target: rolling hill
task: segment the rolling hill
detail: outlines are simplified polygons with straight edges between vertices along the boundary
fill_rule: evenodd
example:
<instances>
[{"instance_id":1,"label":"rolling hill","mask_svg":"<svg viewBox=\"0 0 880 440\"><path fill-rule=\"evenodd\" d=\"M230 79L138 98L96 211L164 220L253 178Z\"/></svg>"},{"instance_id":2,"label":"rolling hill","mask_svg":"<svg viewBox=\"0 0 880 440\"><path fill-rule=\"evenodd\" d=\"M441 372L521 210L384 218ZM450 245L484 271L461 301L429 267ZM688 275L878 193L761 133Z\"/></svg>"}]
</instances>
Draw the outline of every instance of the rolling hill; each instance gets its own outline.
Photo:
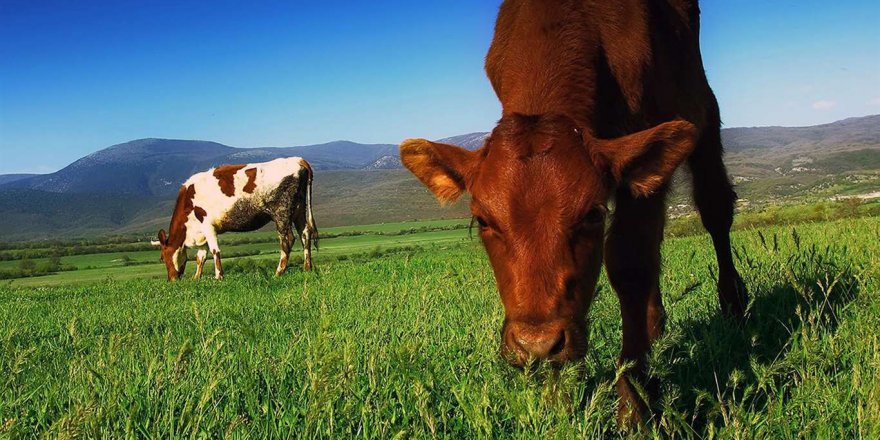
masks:
<instances>
[{"instance_id":1,"label":"rolling hill","mask_svg":"<svg viewBox=\"0 0 880 440\"><path fill-rule=\"evenodd\" d=\"M36 176L39 174L4 174L0 176L0 187L4 184Z\"/></svg>"},{"instance_id":2,"label":"rolling hill","mask_svg":"<svg viewBox=\"0 0 880 440\"><path fill-rule=\"evenodd\" d=\"M173 196L151 196L131 194L66 194L23 188L0 189L0 242L36 239L67 238L139 233L152 237L159 228L167 228L174 204ZM467 203L458 203L449 207L441 207L408 171L401 169L386 170L333 170L316 172L313 197L315 215L319 228L325 227L427 219L460 218L468 215Z\"/></svg>"},{"instance_id":3,"label":"rolling hill","mask_svg":"<svg viewBox=\"0 0 880 440\"><path fill-rule=\"evenodd\" d=\"M722 130L722 139L727 153L726 161L734 174L747 179L782 175L839 173L848 171L880 169L880 115L846 119L828 124L806 127L776 127L732 128Z\"/></svg>"},{"instance_id":4,"label":"rolling hill","mask_svg":"<svg viewBox=\"0 0 880 440\"><path fill-rule=\"evenodd\" d=\"M189 140L141 139L112 146L83 157L55 173L19 178L0 185L0 188L24 188L61 193L126 194L148 196L165 196L176 193L179 184L194 173L222 164L266 161L281 157L300 156L307 158L316 170L372 169L374 163L384 157L397 154L397 146L388 144L361 144L345 141L339 141L318 145L283 148L236 148L213 142Z\"/></svg>"},{"instance_id":5,"label":"rolling hill","mask_svg":"<svg viewBox=\"0 0 880 440\"><path fill-rule=\"evenodd\" d=\"M369 145L340 141L319 145L283 148L235 148L213 142L153 139L143 139L110 147L82 158L56 173L33 176L0 177L0 240L154 231L167 223L178 185L191 174L219 164L254 162L292 155L303 156L316 167L315 212L320 226L333 226L419 219L459 217L467 215L467 203L461 203L445 208L440 207L414 177L401 168L396 145L386 144ZM726 161L742 198L753 203L758 200L772 201L792 197L827 197L833 194L868 192L880 189L880 115L849 119L812 127L768 127L723 129L722 134L727 152ZM473 133L439 140L472 149L481 146L488 133ZM686 191L682 190L672 201L688 211ZM680 175L678 181L688 181Z\"/></svg>"}]
</instances>

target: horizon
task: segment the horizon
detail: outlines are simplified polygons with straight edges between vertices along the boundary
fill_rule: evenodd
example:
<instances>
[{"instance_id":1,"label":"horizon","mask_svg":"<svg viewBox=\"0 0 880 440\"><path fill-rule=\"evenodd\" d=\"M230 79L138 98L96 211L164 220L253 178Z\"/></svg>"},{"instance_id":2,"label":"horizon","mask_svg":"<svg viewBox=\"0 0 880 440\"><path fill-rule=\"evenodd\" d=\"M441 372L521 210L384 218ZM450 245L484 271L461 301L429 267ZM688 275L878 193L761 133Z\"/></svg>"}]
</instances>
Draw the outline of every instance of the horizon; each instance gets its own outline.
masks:
<instances>
[{"instance_id":1,"label":"horizon","mask_svg":"<svg viewBox=\"0 0 880 440\"><path fill-rule=\"evenodd\" d=\"M349 139L336 139L315 144L293 145L275 145L249 146L231 145L221 142L209 139L192 139L178 138L146 137L142 138L132 139L105 146L90 152L67 163L55 170L43 173L17 172L12 172L8 173L0 172L0 176L6 175L27 174L51 174L60 171L78 160L82 158L111 148L130 143L149 140L166 141L201 142L209 142L219 144L226 147L230 147L240 149L262 149L316 147L342 142L352 143L358 145L398 145L390 142L367 143ZM860 116L852 116L845 118L813 125L786 126L782 125L768 125L744 127L722 127L720 131L735 129L789 128L809 128L833 124L853 119L860 119L880 116L880 113ZM490 131L472 131L474 132L445 136L434 140L441 140L459 136L468 136L478 134L486 134Z\"/></svg>"},{"instance_id":2,"label":"horizon","mask_svg":"<svg viewBox=\"0 0 880 440\"><path fill-rule=\"evenodd\" d=\"M124 145L129 143L149 140L164 141L203 142L215 143L227 147L239 149L270 149L297 148L321 146L337 143L350 143L363 146L370 145L396 145L398 144L388 142L368 143L347 139L337 139L314 144L292 145L257 146L248 146L232 145L209 139L193 139L177 138L147 137L141 138L133 139L99 148L73 160L69 163L63 165L55 170L43 173L17 172L10 172L8 173L0 172L0 176L5 175L28 174L40 175L41 174L51 174L60 171L78 160L93 154L118 146ZM722 131L732 129L750 129L783 128L792 129L817 127L841 122L854 119L860 119L880 116L880 113L860 116L854 116L814 125L804 126L781 126L777 125L759 126L722 127ZM490 131L474 131L476 132L463 133L456 135L445 136L434 140L441 140L453 137L488 133Z\"/></svg>"},{"instance_id":3,"label":"horizon","mask_svg":"<svg viewBox=\"0 0 880 440\"><path fill-rule=\"evenodd\" d=\"M0 57L18 62L0 66L0 149L4 156L0 174L54 172L79 158L106 147L145 138L206 140L240 148L275 148L321 144L343 139L358 143L393 144L410 137L440 138L491 130L501 110L483 71L482 60L490 41L499 0L476 5L433 1L418 4L389 0L377 5L282 6L267 4L215 7L194 4L158 3L145 7L116 3L77 5L6 1L0 7ZM768 4L747 0L733 4L702 3L701 41L707 74L721 105L722 117L728 128L813 126L880 113L880 60L864 55L880 51L880 31L871 24L880 12L880 6L864 0L836 6L817 1Z\"/></svg>"}]
</instances>

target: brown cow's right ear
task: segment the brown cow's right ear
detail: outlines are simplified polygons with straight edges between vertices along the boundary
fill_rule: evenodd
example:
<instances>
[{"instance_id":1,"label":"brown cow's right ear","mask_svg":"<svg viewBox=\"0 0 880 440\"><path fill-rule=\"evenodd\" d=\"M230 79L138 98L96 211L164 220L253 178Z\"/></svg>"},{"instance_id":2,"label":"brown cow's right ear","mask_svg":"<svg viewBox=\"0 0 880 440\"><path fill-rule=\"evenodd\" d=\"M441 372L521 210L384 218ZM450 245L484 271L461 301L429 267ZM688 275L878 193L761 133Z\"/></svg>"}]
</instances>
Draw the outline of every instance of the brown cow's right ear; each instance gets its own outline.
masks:
<instances>
[{"instance_id":1,"label":"brown cow's right ear","mask_svg":"<svg viewBox=\"0 0 880 440\"><path fill-rule=\"evenodd\" d=\"M442 204L456 201L466 189L468 181L473 171L477 156L477 153L456 146L433 142L422 139L410 139L403 142L400 146L400 155L403 165L408 169L431 191Z\"/></svg>"},{"instance_id":2,"label":"brown cow's right ear","mask_svg":"<svg viewBox=\"0 0 880 440\"><path fill-rule=\"evenodd\" d=\"M161 245L161 246L165 246L166 245L168 240L167 239L166 233L163 228L158 233L158 238Z\"/></svg>"}]
</instances>

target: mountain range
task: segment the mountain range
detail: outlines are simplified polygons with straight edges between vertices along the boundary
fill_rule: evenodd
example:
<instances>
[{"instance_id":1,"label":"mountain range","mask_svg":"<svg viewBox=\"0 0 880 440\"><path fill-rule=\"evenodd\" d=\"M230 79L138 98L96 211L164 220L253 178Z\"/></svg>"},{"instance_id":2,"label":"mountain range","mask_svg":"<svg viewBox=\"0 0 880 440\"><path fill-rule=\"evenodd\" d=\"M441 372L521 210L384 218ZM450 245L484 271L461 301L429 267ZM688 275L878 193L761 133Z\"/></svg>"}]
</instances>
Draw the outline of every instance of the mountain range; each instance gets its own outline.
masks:
<instances>
[{"instance_id":1,"label":"mountain range","mask_svg":"<svg viewBox=\"0 0 880 440\"><path fill-rule=\"evenodd\" d=\"M328 225L466 215L463 203L451 210L440 210L414 178L403 170L394 144L363 144L347 141L338 141L317 145L275 148L237 148L213 142L151 138L136 140L112 146L88 155L53 173L39 175L17 174L0 176L0 240L28 238L41 234L88 234L132 231L151 228L165 221L170 213L170 200L184 180L194 173L220 164L261 162L280 157L299 156L306 158L316 170L315 208ZM880 170L880 114L808 127L759 127L722 129L722 138L727 152L726 163L735 180L748 182L798 174L824 175L861 170ZM488 135L485 131L438 140L472 149L480 148ZM389 205L401 204L401 210Z\"/></svg>"}]
</instances>

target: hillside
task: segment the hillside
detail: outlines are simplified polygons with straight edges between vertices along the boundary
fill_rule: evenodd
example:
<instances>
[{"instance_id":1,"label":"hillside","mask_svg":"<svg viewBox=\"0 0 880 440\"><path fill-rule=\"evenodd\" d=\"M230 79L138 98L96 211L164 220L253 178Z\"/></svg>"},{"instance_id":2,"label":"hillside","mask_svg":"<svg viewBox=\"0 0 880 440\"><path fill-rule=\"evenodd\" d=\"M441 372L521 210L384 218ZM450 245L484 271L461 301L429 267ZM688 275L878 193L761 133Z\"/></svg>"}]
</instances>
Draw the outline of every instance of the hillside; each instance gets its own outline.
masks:
<instances>
[{"instance_id":1,"label":"hillside","mask_svg":"<svg viewBox=\"0 0 880 440\"><path fill-rule=\"evenodd\" d=\"M440 207L416 179L401 168L396 146L389 144L368 145L342 141L319 145L284 148L235 148L212 142L146 139L113 146L85 157L56 173L25 177L0 186L0 240L154 231L167 225L177 185L194 172L219 164L261 161L288 155L301 155L316 167L315 211L320 226L334 226L420 219L459 217L468 215L467 203L462 202L446 208ZM880 116L868 116L812 127L730 128L722 131L727 153L726 162L735 182L743 204L758 205L793 199L826 199L841 195L857 195L880 190ZM671 201L674 215L693 212L687 197L687 176L683 173L676 178L678 189ZM482 145L487 133L473 133L439 140L473 149Z\"/></svg>"},{"instance_id":2,"label":"hillside","mask_svg":"<svg viewBox=\"0 0 880 440\"><path fill-rule=\"evenodd\" d=\"M779 127L733 128L722 130L722 139L727 153L726 160L734 175L747 178L802 174L821 174L880 169L880 115L851 118L832 123L809 127Z\"/></svg>"},{"instance_id":3,"label":"hillside","mask_svg":"<svg viewBox=\"0 0 880 440\"><path fill-rule=\"evenodd\" d=\"M152 236L159 228L167 228L173 207L173 196L145 196L129 194L63 194L23 188L0 189L0 241L34 239L65 238L111 234L141 233ZM421 219L460 218L468 215L467 204L461 202L450 207L440 207L422 186L407 170L395 169L391 170L337 170L316 172L314 188L314 212L319 228L324 227L401 221Z\"/></svg>"},{"instance_id":4,"label":"hillside","mask_svg":"<svg viewBox=\"0 0 880 440\"><path fill-rule=\"evenodd\" d=\"M479 132L456 136L455 136L438 140L437 142L446 143L454 145L457 145L470 150L475 150L481 147L489 135L489 132Z\"/></svg>"},{"instance_id":5,"label":"hillside","mask_svg":"<svg viewBox=\"0 0 880 440\"><path fill-rule=\"evenodd\" d=\"M728 151L732 152L750 149L775 149L793 152L817 152L825 147L844 148L856 148L875 147L880 145L880 115L850 118L826 124L804 127L762 127L730 128L722 130L722 139Z\"/></svg>"},{"instance_id":6,"label":"hillside","mask_svg":"<svg viewBox=\"0 0 880 440\"><path fill-rule=\"evenodd\" d=\"M324 144L282 148L236 148L213 142L163 139L141 139L109 147L84 157L57 172L43 175L0 175L0 188L27 188L51 192L70 193L132 194L150 196L174 195L178 184L194 173L219 164L267 161L278 157L301 156L310 161L316 170L368 170L401 168L395 144L362 144L346 141L338 141ZM777 127L731 128L722 130L728 165L736 176L748 178L782 175L789 173L826 173L880 168L880 157L876 153L880 147L880 114L809 127ZM478 132L439 140L472 149L480 148L488 133Z\"/></svg>"},{"instance_id":7,"label":"hillside","mask_svg":"<svg viewBox=\"0 0 880 440\"><path fill-rule=\"evenodd\" d=\"M339 141L318 145L283 148L236 148L213 142L201 141L158 139L141 139L109 147L82 158L55 173L12 179L4 184L0 181L0 188L26 188L50 192L70 194L83 193L108 194L125 194L147 196L165 196L175 194L180 183L194 173L222 164L266 161L281 157L298 156L306 157L316 170L375 169L374 163L385 157L397 154L397 146L388 144L361 144L345 141Z\"/></svg>"},{"instance_id":8,"label":"hillside","mask_svg":"<svg viewBox=\"0 0 880 440\"><path fill-rule=\"evenodd\" d=\"M4 184L36 176L39 174L4 174L0 176L0 187Z\"/></svg>"},{"instance_id":9,"label":"hillside","mask_svg":"<svg viewBox=\"0 0 880 440\"><path fill-rule=\"evenodd\" d=\"M173 201L171 199L131 195L75 194L62 194L24 188L14 188L0 191L0 232L0 240L14 240L32 238L61 238L73 236L89 236L123 231L138 223L138 219L145 216L154 220L158 210L169 211Z\"/></svg>"}]
</instances>

